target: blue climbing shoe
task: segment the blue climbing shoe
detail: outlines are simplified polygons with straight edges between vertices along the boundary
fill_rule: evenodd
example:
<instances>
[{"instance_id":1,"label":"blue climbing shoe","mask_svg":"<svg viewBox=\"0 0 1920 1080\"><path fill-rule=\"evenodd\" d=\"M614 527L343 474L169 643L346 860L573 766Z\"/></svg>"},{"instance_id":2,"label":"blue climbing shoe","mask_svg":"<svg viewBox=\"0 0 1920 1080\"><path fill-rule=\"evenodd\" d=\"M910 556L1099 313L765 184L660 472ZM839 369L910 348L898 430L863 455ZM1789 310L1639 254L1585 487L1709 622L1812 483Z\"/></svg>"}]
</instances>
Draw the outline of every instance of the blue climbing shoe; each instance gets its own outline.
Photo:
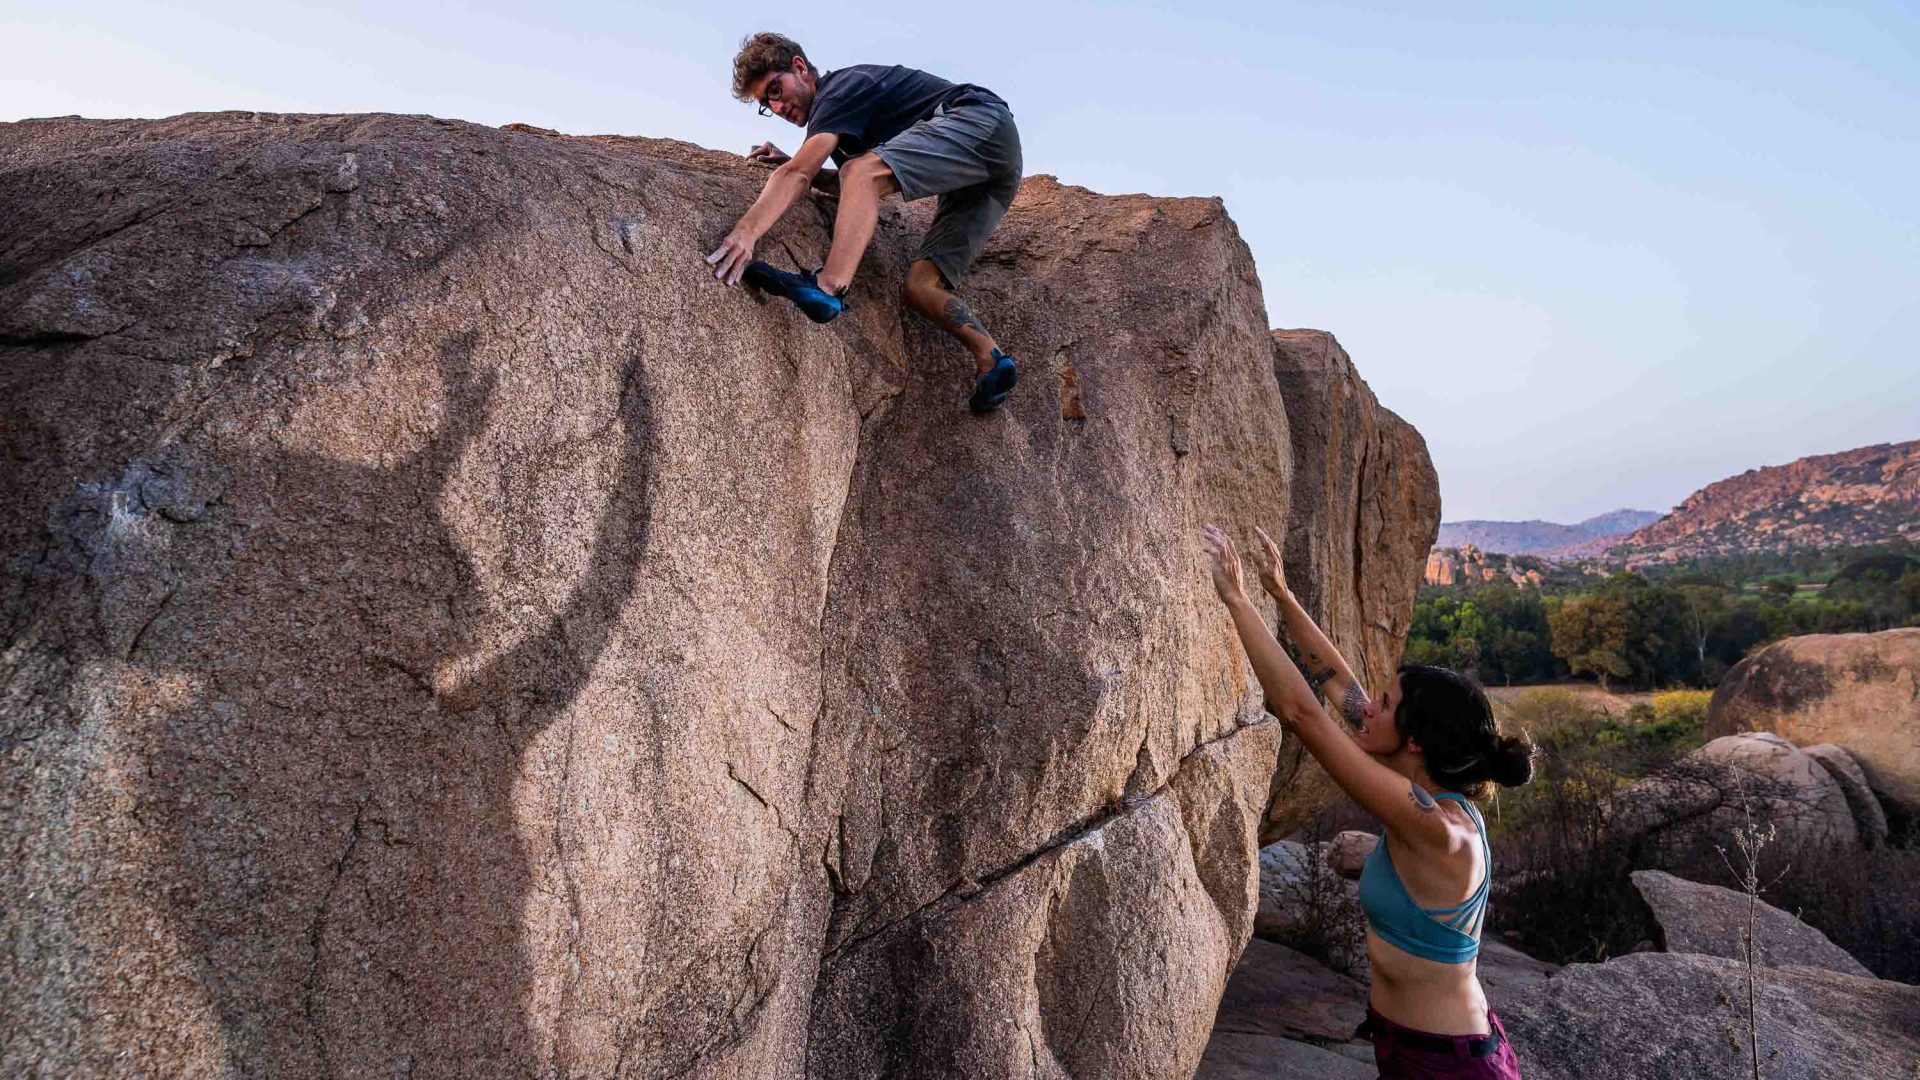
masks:
<instances>
[{"instance_id":1,"label":"blue climbing shoe","mask_svg":"<svg viewBox=\"0 0 1920 1080\"><path fill-rule=\"evenodd\" d=\"M742 278L745 283L773 295L785 297L795 303L807 317L816 323L824 324L831 321L847 308L843 297L827 292L817 284L815 271L792 272L781 270L765 262L756 260L748 264Z\"/></svg>"},{"instance_id":2,"label":"blue climbing shoe","mask_svg":"<svg viewBox=\"0 0 1920 1080\"><path fill-rule=\"evenodd\" d=\"M995 410L1004 402L1018 380L1017 362L1012 357L996 349L992 353L995 363L990 370L976 377L974 389L969 399L969 408L976 413L987 413Z\"/></svg>"}]
</instances>

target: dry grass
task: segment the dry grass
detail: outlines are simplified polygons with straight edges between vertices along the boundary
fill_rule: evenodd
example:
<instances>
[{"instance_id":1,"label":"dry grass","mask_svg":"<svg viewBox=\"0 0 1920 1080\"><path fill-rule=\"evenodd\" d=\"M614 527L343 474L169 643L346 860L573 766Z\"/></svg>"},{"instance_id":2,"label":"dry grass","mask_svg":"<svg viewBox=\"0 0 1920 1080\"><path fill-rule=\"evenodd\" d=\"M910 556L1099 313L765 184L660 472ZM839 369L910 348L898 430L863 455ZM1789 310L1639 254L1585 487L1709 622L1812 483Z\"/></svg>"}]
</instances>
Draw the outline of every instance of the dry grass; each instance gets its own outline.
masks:
<instances>
[{"instance_id":1,"label":"dry grass","mask_svg":"<svg viewBox=\"0 0 1920 1080\"><path fill-rule=\"evenodd\" d=\"M1505 712L1539 694L1562 695L1586 709L1611 715L1622 716L1635 704L1651 704L1655 694L1650 692L1609 692L1585 681L1512 687L1488 686L1484 689L1495 706L1496 717L1505 722Z\"/></svg>"}]
</instances>

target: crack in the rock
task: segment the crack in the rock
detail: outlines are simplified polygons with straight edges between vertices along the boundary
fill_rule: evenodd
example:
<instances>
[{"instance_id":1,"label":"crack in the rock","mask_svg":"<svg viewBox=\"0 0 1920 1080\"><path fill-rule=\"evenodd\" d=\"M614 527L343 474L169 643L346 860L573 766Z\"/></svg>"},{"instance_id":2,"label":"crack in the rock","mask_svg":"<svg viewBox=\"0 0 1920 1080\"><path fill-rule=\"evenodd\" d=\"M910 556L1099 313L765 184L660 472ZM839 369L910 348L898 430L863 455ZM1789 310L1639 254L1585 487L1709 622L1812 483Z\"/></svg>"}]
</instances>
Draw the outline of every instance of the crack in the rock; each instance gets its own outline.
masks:
<instances>
[{"instance_id":1,"label":"crack in the rock","mask_svg":"<svg viewBox=\"0 0 1920 1080\"><path fill-rule=\"evenodd\" d=\"M762 709L774 718L779 725L788 731L798 734L799 730L787 719L785 715L773 707L772 703L768 701L761 701Z\"/></svg>"},{"instance_id":2,"label":"crack in the rock","mask_svg":"<svg viewBox=\"0 0 1920 1080\"><path fill-rule=\"evenodd\" d=\"M196 192L187 192L137 213L131 219L104 232L81 241L68 251L26 268L14 275L0 275L0 287L6 287L29 278L51 266L70 261L125 231L160 217L185 204L195 197ZM202 186L209 187L228 179L243 169L247 163L243 162L223 173L217 174Z\"/></svg>"},{"instance_id":3,"label":"crack in the rock","mask_svg":"<svg viewBox=\"0 0 1920 1080\"><path fill-rule=\"evenodd\" d=\"M662 1080L675 1080L710 1064L710 1055L725 1047L738 1044L740 1035L763 1010L780 982L777 969L770 980L760 977L761 965L754 960L775 924L770 920L756 935L746 951L748 977L729 1003L724 1013L715 1018L708 1031L702 1032L703 1040L689 1052L683 1062L662 1076ZM625 1063L630 1049L623 1045L619 1062ZM628 1041L638 1041L634 1035L627 1035ZM617 1065L614 1077L620 1076Z\"/></svg>"},{"instance_id":4,"label":"crack in the rock","mask_svg":"<svg viewBox=\"0 0 1920 1080\"><path fill-rule=\"evenodd\" d=\"M1197 754L1255 728L1278 723L1270 718L1236 725L1224 733L1195 745L1184 755L1159 788L1147 795L1132 797L1124 796L1115 803L1108 803L1093 813L1053 835L1040 846L1005 866L955 883L907 913L888 920L870 931L853 936L822 953L822 964L844 952L917 918L930 909L948 903L963 903L983 893L994 884L1020 872L1046 856L1083 840L1139 809L1167 795L1189 763Z\"/></svg>"},{"instance_id":5,"label":"crack in the rock","mask_svg":"<svg viewBox=\"0 0 1920 1080\"><path fill-rule=\"evenodd\" d=\"M101 331L66 330L46 328L26 328L20 331L0 331L0 345L33 348L47 348L106 339L117 335L139 324L141 319L134 317L121 324Z\"/></svg>"},{"instance_id":6,"label":"crack in the rock","mask_svg":"<svg viewBox=\"0 0 1920 1080\"><path fill-rule=\"evenodd\" d=\"M1363 440L1360 460L1355 475L1356 486L1351 538L1352 583L1356 619L1361 625L1357 632L1361 639L1351 644L1357 651L1364 677L1368 672L1368 653L1365 640L1365 605L1362 589L1365 549L1362 534L1363 526L1367 467L1372 457L1372 440ZM1385 678L1386 672L1372 672L1374 678Z\"/></svg>"},{"instance_id":7,"label":"crack in the rock","mask_svg":"<svg viewBox=\"0 0 1920 1080\"><path fill-rule=\"evenodd\" d=\"M432 695L435 691L431 676L422 668L408 663L384 651L370 650L362 654L369 662L396 671L409 678L420 689Z\"/></svg>"},{"instance_id":8,"label":"crack in the rock","mask_svg":"<svg viewBox=\"0 0 1920 1080\"><path fill-rule=\"evenodd\" d=\"M323 207L327 204L327 192L323 191L317 194L313 203L270 231L263 230L270 241Z\"/></svg>"},{"instance_id":9,"label":"crack in the rock","mask_svg":"<svg viewBox=\"0 0 1920 1080\"><path fill-rule=\"evenodd\" d=\"M159 603L130 641L124 655L124 660L131 661L150 630L165 611L177 593L177 587L170 587Z\"/></svg>"},{"instance_id":10,"label":"crack in the rock","mask_svg":"<svg viewBox=\"0 0 1920 1080\"><path fill-rule=\"evenodd\" d=\"M345 848L336 862L333 876L324 892L308 931L309 963L302 989L302 1006L320 1063L321 1076L334 1076L325 1034L320 1025L321 990L320 985L321 948L331 911L332 899L345 875L347 868L361 838L363 817L367 802L357 804Z\"/></svg>"},{"instance_id":11,"label":"crack in the rock","mask_svg":"<svg viewBox=\"0 0 1920 1080\"><path fill-rule=\"evenodd\" d=\"M800 838L786 823L779 807L760 793L753 785L740 775L732 762L725 762L727 775L762 806L773 814L777 827L787 834L797 844Z\"/></svg>"},{"instance_id":12,"label":"crack in the rock","mask_svg":"<svg viewBox=\"0 0 1920 1080\"><path fill-rule=\"evenodd\" d=\"M567 937L567 962L561 978L560 999L556 1010L551 1073L562 1080L569 1075L567 1052L568 1020L575 999L581 909L579 889L568 860L564 832L578 720L577 715L569 717L564 747L553 829L553 852L562 884L562 892L568 918Z\"/></svg>"},{"instance_id":13,"label":"crack in the rock","mask_svg":"<svg viewBox=\"0 0 1920 1080\"><path fill-rule=\"evenodd\" d=\"M820 752L819 735L829 703L828 666L832 643L825 623L832 606L835 567L842 553L841 534L847 519L855 510L860 465L868 451L871 409L861 413L855 435L854 454L848 466L845 491L834 519L823 576L820 601L816 616L816 636L819 642L819 699L808 732L807 763L802 785L802 804L810 804L816 794L815 785ZM858 887L848 888L844 873L846 853L844 814L840 814L839 856L843 867L837 871L827 864L831 841L823 842L821 858L836 893L851 893ZM895 388L892 394L883 396L883 401L902 392L904 388Z\"/></svg>"}]
</instances>

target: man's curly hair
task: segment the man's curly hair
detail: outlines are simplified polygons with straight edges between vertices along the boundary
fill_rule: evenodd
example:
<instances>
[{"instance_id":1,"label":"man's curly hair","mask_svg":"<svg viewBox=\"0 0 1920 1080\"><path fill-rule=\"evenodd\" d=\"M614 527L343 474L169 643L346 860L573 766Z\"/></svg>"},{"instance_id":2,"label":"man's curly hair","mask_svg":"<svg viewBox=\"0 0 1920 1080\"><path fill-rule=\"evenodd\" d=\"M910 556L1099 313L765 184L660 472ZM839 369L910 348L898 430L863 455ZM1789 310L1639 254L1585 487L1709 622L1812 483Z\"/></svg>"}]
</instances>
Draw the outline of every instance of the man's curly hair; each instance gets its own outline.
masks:
<instances>
[{"instance_id":1,"label":"man's curly hair","mask_svg":"<svg viewBox=\"0 0 1920 1080\"><path fill-rule=\"evenodd\" d=\"M751 87L767 73L789 70L795 57L806 59L810 68L813 64L799 44L781 34L770 32L761 32L743 39L740 50L734 59L732 91L737 100L752 102Z\"/></svg>"}]
</instances>

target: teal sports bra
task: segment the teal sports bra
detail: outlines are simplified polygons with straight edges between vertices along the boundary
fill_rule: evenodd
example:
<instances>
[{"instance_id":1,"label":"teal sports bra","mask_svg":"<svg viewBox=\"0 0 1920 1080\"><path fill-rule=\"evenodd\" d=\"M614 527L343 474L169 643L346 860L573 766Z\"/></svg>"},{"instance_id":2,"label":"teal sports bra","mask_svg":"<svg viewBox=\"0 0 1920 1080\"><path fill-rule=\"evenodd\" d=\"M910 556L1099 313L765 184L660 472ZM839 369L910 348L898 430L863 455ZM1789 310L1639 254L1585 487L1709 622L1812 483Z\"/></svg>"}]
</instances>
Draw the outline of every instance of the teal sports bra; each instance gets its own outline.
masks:
<instances>
[{"instance_id":1,"label":"teal sports bra","mask_svg":"<svg viewBox=\"0 0 1920 1080\"><path fill-rule=\"evenodd\" d=\"M1476 958L1479 946L1478 933L1488 897L1492 858L1483 818L1465 797L1451 791L1435 794L1436 799L1452 799L1466 806L1479 831L1485 856L1483 879L1472 895L1461 904L1439 908L1423 908L1413 901L1393 864L1384 834L1364 864L1359 883L1359 899L1372 929L1383 939L1416 956L1443 963L1465 963Z\"/></svg>"}]
</instances>

